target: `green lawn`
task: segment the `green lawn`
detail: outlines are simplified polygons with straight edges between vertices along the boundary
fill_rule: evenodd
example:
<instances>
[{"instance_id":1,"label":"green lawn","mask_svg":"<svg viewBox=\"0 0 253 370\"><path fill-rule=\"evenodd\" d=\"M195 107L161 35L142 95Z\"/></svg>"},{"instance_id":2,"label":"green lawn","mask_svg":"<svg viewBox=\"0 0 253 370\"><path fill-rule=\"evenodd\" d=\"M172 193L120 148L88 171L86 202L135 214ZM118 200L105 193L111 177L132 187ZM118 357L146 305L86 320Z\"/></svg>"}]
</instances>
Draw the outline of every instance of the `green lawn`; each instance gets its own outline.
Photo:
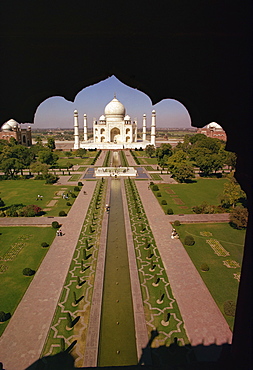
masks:
<instances>
[{"instance_id":1,"label":"green lawn","mask_svg":"<svg viewBox=\"0 0 253 370\"><path fill-rule=\"evenodd\" d=\"M55 236L55 230L51 227L0 227L0 271L5 271L0 274L1 278L0 291L0 311L13 314L17 306L29 285L33 277L27 277L22 274L24 268L29 267L36 271L48 251L48 248L41 248L41 242L47 242L50 246ZM0 335L1 335L8 323L8 321L0 325ZM21 250L18 252L19 247Z\"/></svg>"},{"instance_id":2,"label":"green lawn","mask_svg":"<svg viewBox=\"0 0 253 370\"><path fill-rule=\"evenodd\" d=\"M145 171L157 171L157 169L152 167L153 166L148 165L148 166L143 167L147 170Z\"/></svg>"},{"instance_id":3,"label":"green lawn","mask_svg":"<svg viewBox=\"0 0 253 370\"><path fill-rule=\"evenodd\" d=\"M162 199L166 199L168 205L162 206L165 211L168 207L173 209L174 214L188 214L192 213L192 207L200 204L204 202L213 205L219 205L220 202L219 197L222 194L224 185L228 180L224 178L218 179L209 179L197 178L194 182L190 183L174 184L158 184L159 190L161 197L157 198L161 204Z\"/></svg>"},{"instance_id":4,"label":"green lawn","mask_svg":"<svg viewBox=\"0 0 253 370\"><path fill-rule=\"evenodd\" d=\"M235 261L241 266L242 262L245 234L245 230L237 230L232 228L229 224L223 223L209 224L183 224L176 228L180 236L180 240L183 242L186 235L193 235L195 242L194 246L185 246L185 248L201 276L232 330L235 318L224 315L223 305L225 301L229 300L236 301L237 297L239 282L234 278L234 274L240 273L241 267L232 268L226 267L223 263L223 261ZM218 256L205 240L216 239L229 254L226 256ZM208 272L202 272L200 268L202 263L207 263L210 269ZM200 235L204 232L212 233L209 235Z\"/></svg>"},{"instance_id":5,"label":"green lawn","mask_svg":"<svg viewBox=\"0 0 253 370\"><path fill-rule=\"evenodd\" d=\"M152 180L156 180L157 181L162 180L161 176L159 174L155 173L150 173L150 175L152 179Z\"/></svg>"},{"instance_id":6,"label":"green lawn","mask_svg":"<svg viewBox=\"0 0 253 370\"><path fill-rule=\"evenodd\" d=\"M1 208L3 209L12 205L13 204L21 204L26 205L33 204L37 205L43 209L47 207L48 203L54 198L58 196L57 201L55 205L51 207L50 206L51 210L46 212L46 216L58 216L59 211L63 210L68 213L69 208L66 204L66 200L62 199L62 197L58 195L57 196L58 192L67 192L71 190L73 193L74 186L62 186L47 184L45 184L45 180L31 180L6 180L0 181L0 196L5 203L5 207ZM37 200L37 195L41 195L43 196L42 200ZM73 203L74 199L70 197L69 201Z\"/></svg>"},{"instance_id":7,"label":"green lawn","mask_svg":"<svg viewBox=\"0 0 253 370\"><path fill-rule=\"evenodd\" d=\"M151 158L146 155L145 151L134 151L134 153L137 157L140 162L140 164L149 165L147 164L157 165L157 159L158 158L154 157Z\"/></svg>"},{"instance_id":8,"label":"green lawn","mask_svg":"<svg viewBox=\"0 0 253 370\"><path fill-rule=\"evenodd\" d=\"M59 158L57 162L58 167L61 168L66 168L68 162L74 165L90 165L92 161L95 156L93 152L93 156L85 156L84 158L74 157L66 158L68 157L63 158Z\"/></svg>"},{"instance_id":9,"label":"green lawn","mask_svg":"<svg viewBox=\"0 0 253 370\"><path fill-rule=\"evenodd\" d=\"M68 181L78 181L82 175L83 174L73 174Z\"/></svg>"}]
</instances>

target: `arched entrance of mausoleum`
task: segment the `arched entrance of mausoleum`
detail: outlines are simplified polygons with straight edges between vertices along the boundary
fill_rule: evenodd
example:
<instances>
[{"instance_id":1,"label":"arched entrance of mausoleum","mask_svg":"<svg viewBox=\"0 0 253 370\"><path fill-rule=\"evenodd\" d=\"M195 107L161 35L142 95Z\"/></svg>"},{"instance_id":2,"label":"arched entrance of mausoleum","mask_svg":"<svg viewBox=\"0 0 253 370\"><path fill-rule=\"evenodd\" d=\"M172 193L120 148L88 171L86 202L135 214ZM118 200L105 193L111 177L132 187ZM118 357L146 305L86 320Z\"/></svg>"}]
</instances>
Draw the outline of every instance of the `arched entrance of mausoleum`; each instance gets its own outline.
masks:
<instances>
[{"instance_id":1,"label":"arched entrance of mausoleum","mask_svg":"<svg viewBox=\"0 0 253 370\"><path fill-rule=\"evenodd\" d=\"M114 128L111 130L110 141L113 142L117 143L119 141L120 137L120 131L119 129L115 127L116 128Z\"/></svg>"}]
</instances>

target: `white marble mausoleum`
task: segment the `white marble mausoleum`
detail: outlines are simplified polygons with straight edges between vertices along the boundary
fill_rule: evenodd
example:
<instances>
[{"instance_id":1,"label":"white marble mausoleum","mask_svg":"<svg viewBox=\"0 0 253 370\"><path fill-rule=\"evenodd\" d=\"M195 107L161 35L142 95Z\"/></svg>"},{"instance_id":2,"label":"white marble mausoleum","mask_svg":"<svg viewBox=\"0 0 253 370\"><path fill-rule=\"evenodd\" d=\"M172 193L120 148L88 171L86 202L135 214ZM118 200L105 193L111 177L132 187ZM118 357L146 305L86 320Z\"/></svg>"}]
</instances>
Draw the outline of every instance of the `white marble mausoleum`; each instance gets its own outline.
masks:
<instances>
[{"instance_id":1,"label":"white marble mausoleum","mask_svg":"<svg viewBox=\"0 0 253 370\"><path fill-rule=\"evenodd\" d=\"M77 110L74 111L74 149L84 148L87 149L127 149L144 148L148 145L151 144L155 146L156 115L154 110L152 111L151 128L151 141L146 141L146 114L143 114L143 127L142 140L137 140L137 120L132 121L129 115L127 115L124 105L114 96L113 100L106 105L103 116L102 114L97 122L95 119L93 122L93 140L88 140L87 127L87 116L85 113L84 116L83 135L80 134L78 114ZM82 135L83 140L79 140Z\"/></svg>"}]
</instances>

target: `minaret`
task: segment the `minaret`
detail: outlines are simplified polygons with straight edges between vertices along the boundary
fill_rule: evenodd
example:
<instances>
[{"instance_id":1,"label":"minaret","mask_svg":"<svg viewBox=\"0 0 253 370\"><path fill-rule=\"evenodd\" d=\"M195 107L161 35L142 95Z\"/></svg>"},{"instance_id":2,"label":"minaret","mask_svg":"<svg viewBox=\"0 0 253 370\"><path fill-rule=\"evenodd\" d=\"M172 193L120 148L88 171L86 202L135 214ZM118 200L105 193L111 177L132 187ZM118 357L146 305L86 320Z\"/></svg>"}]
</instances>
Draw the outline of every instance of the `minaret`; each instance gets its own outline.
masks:
<instances>
[{"instance_id":1,"label":"minaret","mask_svg":"<svg viewBox=\"0 0 253 370\"><path fill-rule=\"evenodd\" d=\"M80 148L79 135L79 131L78 116L78 112L76 109L74 112L74 149L78 149Z\"/></svg>"},{"instance_id":2,"label":"minaret","mask_svg":"<svg viewBox=\"0 0 253 370\"><path fill-rule=\"evenodd\" d=\"M134 142L137 142L137 118L135 118L134 121Z\"/></svg>"},{"instance_id":3,"label":"minaret","mask_svg":"<svg viewBox=\"0 0 253 370\"><path fill-rule=\"evenodd\" d=\"M88 115L84 114L84 136L83 140L86 141L88 141L87 130L87 116Z\"/></svg>"},{"instance_id":4,"label":"minaret","mask_svg":"<svg viewBox=\"0 0 253 370\"><path fill-rule=\"evenodd\" d=\"M143 114L143 142L146 141L146 114Z\"/></svg>"},{"instance_id":5,"label":"minaret","mask_svg":"<svg viewBox=\"0 0 253 370\"><path fill-rule=\"evenodd\" d=\"M155 147L155 139L156 123L156 112L154 109L152 112L151 130L151 145L154 145Z\"/></svg>"}]
</instances>

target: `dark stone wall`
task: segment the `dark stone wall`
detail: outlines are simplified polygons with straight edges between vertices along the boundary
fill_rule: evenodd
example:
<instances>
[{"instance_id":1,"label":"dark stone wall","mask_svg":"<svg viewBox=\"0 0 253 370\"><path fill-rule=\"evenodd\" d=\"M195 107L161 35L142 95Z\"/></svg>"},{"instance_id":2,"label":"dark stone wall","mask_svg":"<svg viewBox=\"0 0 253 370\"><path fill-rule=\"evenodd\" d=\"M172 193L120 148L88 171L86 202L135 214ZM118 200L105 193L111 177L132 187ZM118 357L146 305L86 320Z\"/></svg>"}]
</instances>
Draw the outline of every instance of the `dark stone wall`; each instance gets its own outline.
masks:
<instances>
[{"instance_id":1,"label":"dark stone wall","mask_svg":"<svg viewBox=\"0 0 253 370\"><path fill-rule=\"evenodd\" d=\"M238 153L238 163L236 176L248 196L251 208L252 179L251 174L252 131L251 18L251 1L202 0L130 1L56 1L51 2L35 1L2 0L0 7L1 67L0 120L2 124L12 117L21 122L32 122L37 106L49 96L59 95L73 101L76 95L81 89L113 75L126 84L147 93L155 104L163 98L173 98L183 103L189 112L194 126L201 127L212 121L216 121L222 125L228 135L227 149ZM252 310L250 290L252 286L251 265L252 257L250 225L248 231L246 251L248 272L243 273L240 291L240 301L235 328L234 350L238 359L244 353L251 353L251 341L249 320Z\"/></svg>"}]
</instances>

